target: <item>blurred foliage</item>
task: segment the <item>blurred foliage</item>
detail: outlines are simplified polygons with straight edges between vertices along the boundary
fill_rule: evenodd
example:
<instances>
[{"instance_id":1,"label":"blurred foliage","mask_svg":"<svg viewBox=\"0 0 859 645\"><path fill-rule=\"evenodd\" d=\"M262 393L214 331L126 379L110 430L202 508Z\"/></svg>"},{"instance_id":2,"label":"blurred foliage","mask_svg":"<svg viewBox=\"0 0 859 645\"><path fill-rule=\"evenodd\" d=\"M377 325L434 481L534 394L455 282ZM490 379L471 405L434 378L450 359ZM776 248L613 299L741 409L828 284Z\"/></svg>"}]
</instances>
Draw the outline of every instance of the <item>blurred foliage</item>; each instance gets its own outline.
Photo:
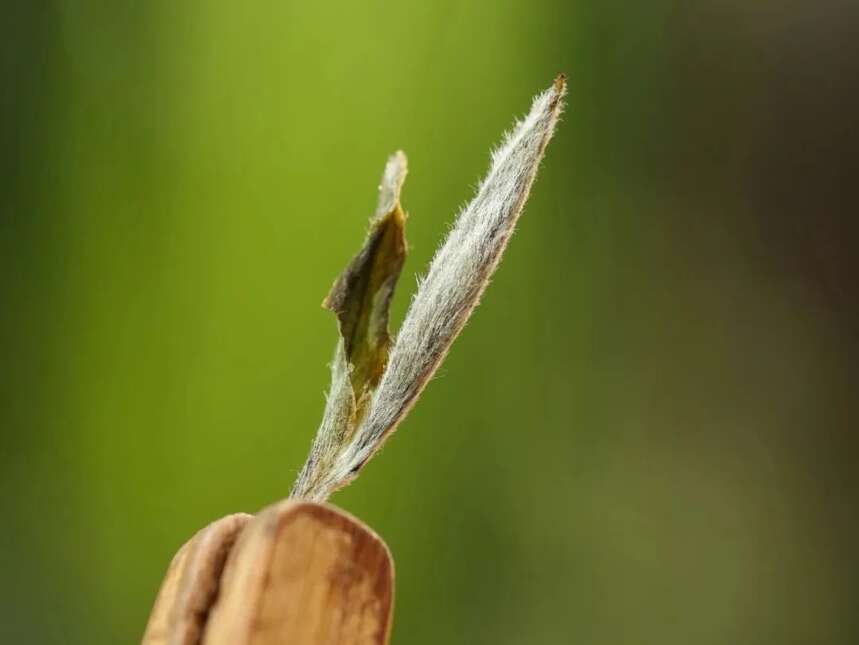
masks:
<instances>
[{"instance_id":1,"label":"blurred foliage","mask_svg":"<svg viewBox=\"0 0 859 645\"><path fill-rule=\"evenodd\" d=\"M399 575L393 643L762 643L850 643L858 631L855 440L856 358L855 255L849 247L855 213L857 42L847 30L856 5L848 2L617 2L575 1L260 3L7 0L1 4L0 241L0 480L5 528L0 539L0 642L114 644L138 640L163 571L177 546L203 524L232 511L253 511L286 495L320 418L337 325L318 304L363 239L384 160L397 147L409 153L411 172L403 198L412 250L405 273L418 274L486 166L488 149L560 70L570 74L570 106L495 282L437 378L388 447L335 502L369 522L391 545ZM394 324L401 320L414 280L404 279L394 306Z\"/></svg>"}]
</instances>

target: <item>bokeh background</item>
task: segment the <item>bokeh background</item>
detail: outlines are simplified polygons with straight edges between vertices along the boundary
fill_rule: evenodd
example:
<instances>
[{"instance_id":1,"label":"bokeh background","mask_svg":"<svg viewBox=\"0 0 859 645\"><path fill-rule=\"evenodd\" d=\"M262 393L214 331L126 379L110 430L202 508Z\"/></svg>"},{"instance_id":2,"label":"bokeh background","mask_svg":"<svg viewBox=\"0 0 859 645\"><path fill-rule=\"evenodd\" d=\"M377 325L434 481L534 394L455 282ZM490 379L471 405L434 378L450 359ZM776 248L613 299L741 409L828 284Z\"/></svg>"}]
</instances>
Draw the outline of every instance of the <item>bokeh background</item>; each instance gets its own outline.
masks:
<instances>
[{"instance_id":1,"label":"bokeh background","mask_svg":"<svg viewBox=\"0 0 859 645\"><path fill-rule=\"evenodd\" d=\"M0 4L0 512L0 642L131 644L139 639L161 576L174 550L200 526L231 511L253 511L286 495L320 418L336 332L334 320L318 303L362 240L386 155L402 147L412 162L404 198L412 250L395 304L394 323L401 321L415 279L487 166L489 147L560 70L570 75L569 105L517 233L484 302L408 421L356 483L332 499L385 536L399 572L393 643L758 644L855 643L859 625L856 441L857 269L855 249L858 54L855 2L514 0L411 2L5 1Z\"/></svg>"}]
</instances>

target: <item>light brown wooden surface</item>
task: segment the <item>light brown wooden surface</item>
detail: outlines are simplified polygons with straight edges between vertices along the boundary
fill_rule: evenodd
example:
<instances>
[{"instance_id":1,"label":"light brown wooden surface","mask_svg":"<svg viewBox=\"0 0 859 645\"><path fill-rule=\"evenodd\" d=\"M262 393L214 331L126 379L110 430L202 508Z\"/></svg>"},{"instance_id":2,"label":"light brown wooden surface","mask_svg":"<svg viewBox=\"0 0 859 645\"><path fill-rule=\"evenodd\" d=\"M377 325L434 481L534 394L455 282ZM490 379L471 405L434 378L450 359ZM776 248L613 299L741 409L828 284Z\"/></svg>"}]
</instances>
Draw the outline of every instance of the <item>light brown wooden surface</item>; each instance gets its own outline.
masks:
<instances>
[{"instance_id":1,"label":"light brown wooden surface","mask_svg":"<svg viewBox=\"0 0 859 645\"><path fill-rule=\"evenodd\" d=\"M209 611L216 598L224 565L239 533L253 516L246 514L235 514L223 518L207 526L192 537L174 556L160 589L143 638L143 645L194 645L200 642L203 627Z\"/></svg>"},{"instance_id":2,"label":"light brown wooden surface","mask_svg":"<svg viewBox=\"0 0 859 645\"><path fill-rule=\"evenodd\" d=\"M177 553L167 573L144 636L143 645L336 645L386 645L389 637L393 605L393 564L387 547L377 535L359 521L333 506L304 502L282 501L254 516L229 516L211 525L199 533ZM225 567L221 556L225 547L229 551Z\"/></svg>"}]
</instances>

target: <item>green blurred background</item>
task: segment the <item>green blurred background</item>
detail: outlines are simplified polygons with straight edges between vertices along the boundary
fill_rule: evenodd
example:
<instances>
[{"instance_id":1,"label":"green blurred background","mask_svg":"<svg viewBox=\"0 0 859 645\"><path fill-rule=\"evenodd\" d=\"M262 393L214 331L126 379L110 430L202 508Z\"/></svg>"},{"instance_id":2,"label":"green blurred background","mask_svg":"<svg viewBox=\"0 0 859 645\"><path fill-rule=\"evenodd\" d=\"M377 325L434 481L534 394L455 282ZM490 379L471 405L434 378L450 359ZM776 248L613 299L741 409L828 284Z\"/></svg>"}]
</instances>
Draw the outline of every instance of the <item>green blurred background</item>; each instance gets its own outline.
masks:
<instances>
[{"instance_id":1,"label":"green blurred background","mask_svg":"<svg viewBox=\"0 0 859 645\"><path fill-rule=\"evenodd\" d=\"M393 643L757 644L854 643L859 635L855 451L857 327L855 233L857 43L855 2L508 0L380 3L6 0L0 16L0 216L0 441L0 642L127 644L138 641L162 574L174 550L199 527L229 512L256 510L286 495L319 421L336 334L334 318L318 306L330 284L361 243L386 155L399 147L409 153L411 172L404 194L412 250L395 306L394 323L401 321L414 280L487 166L489 147L560 70L570 75L569 105L517 233L482 305L410 418L356 483L332 499L384 535L395 556L398 578Z\"/></svg>"}]
</instances>

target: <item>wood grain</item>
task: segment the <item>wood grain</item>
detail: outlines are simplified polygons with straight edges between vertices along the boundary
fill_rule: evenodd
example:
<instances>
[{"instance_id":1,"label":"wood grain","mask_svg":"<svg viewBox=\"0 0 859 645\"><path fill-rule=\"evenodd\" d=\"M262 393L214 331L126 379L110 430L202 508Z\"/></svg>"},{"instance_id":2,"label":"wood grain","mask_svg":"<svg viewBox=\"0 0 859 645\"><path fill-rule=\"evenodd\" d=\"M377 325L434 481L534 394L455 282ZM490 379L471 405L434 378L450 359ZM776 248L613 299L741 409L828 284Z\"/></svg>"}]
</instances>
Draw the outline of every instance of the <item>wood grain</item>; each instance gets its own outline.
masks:
<instances>
[{"instance_id":1,"label":"wood grain","mask_svg":"<svg viewBox=\"0 0 859 645\"><path fill-rule=\"evenodd\" d=\"M159 592L144 634L143 645L195 645L199 643L208 614L217 594L223 569L230 551L239 533L252 518L250 514L235 514L223 518L205 527L184 544L173 558Z\"/></svg>"},{"instance_id":2,"label":"wood grain","mask_svg":"<svg viewBox=\"0 0 859 645\"><path fill-rule=\"evenodd\" d=\"M383 645L388 642L393 598L393 565L387 547L379 537L356 519L330 506L311 503L286 501L266 509L243 532L230 555L222 583L222 592L210 616L203 641L204 645Z\"/></svg>"},{"instance_id":3,"label":"wood grain","mask_svg":"<svg viewBox=\"0 0 859 645\"><path fill-rule=\"evenodd\" d=\"M359 520L330 505L285 500L254 516L232 516L219 520L196 535L175 556L162 585L142 645L387 645L389 637L393 606L393 562L385 543Z\"/></svg>"}]
</instances>

